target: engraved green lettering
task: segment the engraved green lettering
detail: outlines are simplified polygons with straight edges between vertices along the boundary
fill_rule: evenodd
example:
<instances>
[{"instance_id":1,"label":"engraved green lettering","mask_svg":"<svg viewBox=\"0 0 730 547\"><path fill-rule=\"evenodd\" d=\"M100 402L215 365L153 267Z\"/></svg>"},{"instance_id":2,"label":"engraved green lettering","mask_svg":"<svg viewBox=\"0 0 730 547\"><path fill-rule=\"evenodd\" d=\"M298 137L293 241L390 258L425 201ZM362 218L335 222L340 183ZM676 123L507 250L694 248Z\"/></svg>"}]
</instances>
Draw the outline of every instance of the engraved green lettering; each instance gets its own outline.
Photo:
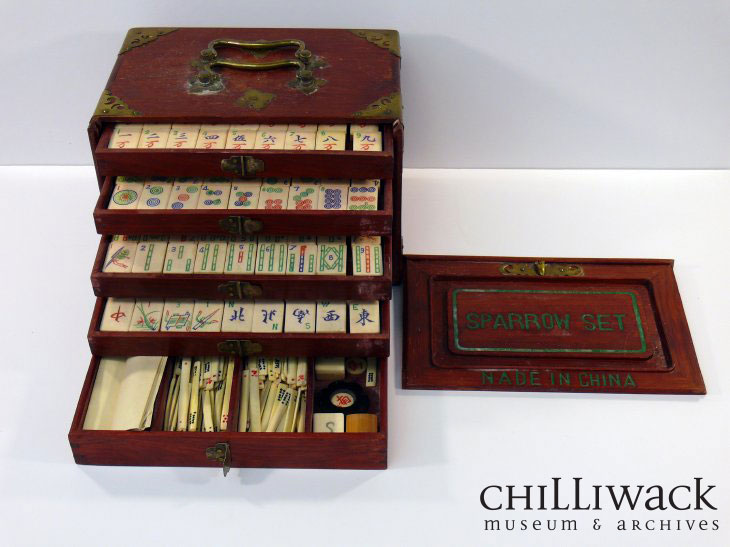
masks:
<instances>
[{"instance_id":1,"label":"engraved green lettering","mask_svg":"<svg viewBox=\"0 0 730 547\"><path fill-rule=\"evenodd\" d=\"M617 321L619 330L622 331L624 330L624 326L623 319L625 316L625 314L613 314Z\"/></svg>"},{"instance_id":2,"label":"engraved green lettering","mask_svg":"<svg viewBox=\"0 0 730 547\"><path fill-rule=\"evenodd\" d=\"M593 321L593 314L583 314L581 317L584 323L584 329L589 331L593 331L597 329L595 325L592 321Z\"/></svg>"},{"instance_id":3,"label":"engraved green lettering","mask_svg":"<svg viewBox=\"0 0 730 547\"><path fill-rule=\"evenodd\" d=\"M512 385L512 381L511 381L507 372L503 372L500 377L499 384L501 385L503 384Z\"/></svg>"},{"instance_id":4,"label":"engraved green lettering","mask_svg":"<svg viewBox=\"0 0 730 547\"><path fill-rule=\"evenodd\" d=\"M633 387L637 387L630 373L626 375L626 378L624 383L624 387L629 387L629 386Z\"/></svg>"},{"instance_id":5,"label":"engraved green lettering","mask_svg":"<svg viewBox=\"0 0 730 547\"><path fill-rule=\"evenodd\" d=\"M620 386L620 375L618 374L609 374L608 377L608 381L609 387L618 386Z\"/></svg>"},{"instance_id":6,"label":"engraved green lettering","mask_svg":"<svg viewBox=\"0 0 730 547\"><path fill-rule=\"evenodd\" d=\"M587 379L588 377L588 373L583 372L578 374L578 378L579 384L582 387L588 387Z\"/></svg>"},{"instance_id":7,"label":"engraved green lettering","mask_svg":"<svg viewBox=\"0 0 730 547\"><path fill-rule=\"evenodd\" d=\"M524 313L525 330L530 330L530 323L532 322L535 326L537 330L541 329L538 319L537 314L531 313Z\"/></svg>"},{"instance_id":8,"label":"engraved green lettering","mask_svg":"<svg viewBox=\"0 0 730 547\"><path fill-rule=\"evenodd\" d=\"M565 314L564 319L561 320L561 318L558 314L554 314L554 316L557 327L565 330L569 330L570 328L570 314Z\"/></svg>"},{"instance_id":9,"label":"engraved green lettering","mask_svg":"<svg viewBox=\"0 0 730 547\"><path fill-rule=\"evenodd\" d=\"M534 386L538 386L542 384L541 383L538 371L530 371L530 385Z\"/></svg>"},{"instance_id":10,"label":"engraved green lettering","mask_svg":"<svg viewBox=\"0 0 730 547\"><path fill-rule=\"evenodd\" d=\"M508 328L504 318L502 314L497 314L494 320L493 327L494 331L495 330L501 327L502 328L506 329Z\"/></svg>"},{"instance_id":11,"label":"engraved green lettering","mask_svg":"<svg viewBox=\"0 0 730 547\"><path fill-rule=\"evenodd\" d=\"M526 384L527 378L527 377L524 372L520 371L516 371L515 374L515 384L519 386L524 385Z\"/></svg>"},{"instance_id":12,"label":"engraved green lettering","mask_svg":"<svg viewBox=\"0 0 730 547\"><path fill-rule=\"evenodd\" d=\"M598 328L601 331L613 331L613 329L610 325L610 323L605 319L611 317L606 314L598 314L596 317Z\"/></svg>"},{"instance_id":13,"label":"engraved green lettering","mask_svg":"<svg viewBox=\"0 0 730 547\"><path fill-rule=\"evenodd\" d=\"M479 322L479 315L475 312L470 312L465 315L467 322L466 329L473 330L477 329L482 328Z\"/></svg>"},{"instance_id":14,"label":"engraved green lettering","mask_svg":"<svg viewBox=\"0 0 730 547\"><path fill-rule=\"evenodd\" d=\"M570 373L560 373L559 376L559 381L560 385L570 385L571 382Z\"/></svg>"},{"instance_id":15,"label":"engraved green lettering","mask_svg":"<svg viewBox=\"0 0 730 547\"><path fill-rule=\"evenodd\" d=\"M554 319L552 314L548 313L543 313L541 317L542 325L544 329L548 330L552 330L554 327Z\"/></svg>"},{"instance_id":16,"label":"engraved green lettering","mask_svg":"<svg viewBox=\"0 0 730 547\"><path fill-rule=\"evenodd\" d=\"M491 386L492 385L494 384L494 380L493 373L484 371L482 371L481 375L482 381L482 385L486 385L488 382Z\"/></svg>"},{"instance_id":17,"label":"engraved green lettering","mask_svg":"<svg viewBox=\"0 0 730 547\"><path fill-rule=\"evenodd\" d=\"M480 316L480 328L484 329L486 324L490 322L491 322L492 318L491 314L486 313L482 313Z\"/></svg>"},{"instance_id":18,"label":"engraved green lettering","mask_svg":"<svg viewBox=\"0 0 730 547\"><path fill-rule=\"evenodd\" d=\"M517 322L519 325L520 330L525 330L523 325L522 318L519 313L515 313L509 312L508 315L509 329L512 330L514 329L513 320Z\"/></svg>"}]
</instances>

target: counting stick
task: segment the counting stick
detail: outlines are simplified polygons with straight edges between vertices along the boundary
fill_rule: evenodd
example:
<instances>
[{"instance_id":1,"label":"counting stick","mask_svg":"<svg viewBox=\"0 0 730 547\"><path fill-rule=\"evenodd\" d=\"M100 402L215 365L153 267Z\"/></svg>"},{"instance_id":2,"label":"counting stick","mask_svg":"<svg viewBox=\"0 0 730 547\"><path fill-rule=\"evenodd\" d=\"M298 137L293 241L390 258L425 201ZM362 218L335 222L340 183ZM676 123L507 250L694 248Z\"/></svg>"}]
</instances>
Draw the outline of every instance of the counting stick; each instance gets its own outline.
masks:
<instances>
[{"instance_id":1,"label":"counting stick","mask_svg":"<svg viewBox=\"0 0 730 547\"><path fill-rule=\"evenodd\" d=\"M203 394L203 432L214 432L215 430L213 419L213 411L212 390L206 390Z\"/></svg>"},{"instance_id":2,"label":"counting stick","mask_svg":"<svg viewBox=\"0 0 730 547\"><path fill-rule=\"evenodd\" d=\"M175 387L178 378L176 365L174 370L167 396L167 399L165 409L165 414L163 426L164 430L168 430L168 424L170 420L170 416L172 408L172 401L174 394Z\"/></svg>"},{"instance_id":3,"label":"counting stick","mask_svg":"<svg viewBox=\"0 0 730 547\"><path fill-rule=\"evenodd\" d=\"M271 384L264 409L261 419L261 425L262 431L266 431L271 417L274 405L278 400L280 388L283 385L277 380Z\"/></svg>"},{"instance_id":4,"label":"counting stick","mask_svg":"<svg viewBox=\"0 0 730 547\"><path fill-rule=\"evenodd\" d=\"M268 399L271 392L271 388L272 382L268 380L266 380L261 390L260 397L260 406L265 409ZM263 409L262 412L263 414Z\"/></svg>"},{"instance_id":5,"label":"counting stick","mask_svg":"<svg viewBox=\"0 0 730 547\"><path fill-rule=\"evenodd\" d=\"M267 370L266 360L263 358L259 358L257 366L258 366L258 389L263 389L264 385L264 381L266 380L267 376Z\"/></svg>"},{"instance_id":6,"label":"counting stick","mask_svg":"<svg viewBox=\"0 0 730 547\"><path fill-rule=\"evenodd\" d=\"M301 395L301 389L297 389L293 395L294 399L289 405L287 409L287 413L284 422L283 432L293 432L296 421L297 411Z\"/></svg>"},{"instance_id":7,"label":"counting stick","mask_svg":"<svg viewBox=\"0 0 730 547\"><path fill-rule=\"evenodd\" d=\"M174 377L175 383L172 395L169 417L166 423L166 430L173 431L177 420L177 412L178 396L180 385L180 379L181 363L178 361L175 366L175 375Z\"/></svg>"},{"instance_id":8,"label":"counting stick","mask_svg":"<svg viewBox=\"0 0 730 547\"><path fill-rule=\"evenodd\" d=\"M290 385L295 385L297 378L297 368L298 358L294 357L288 357L288 363L287 378L286 382Z\"/></svg>"},{"instance_id":9,"label":"counting stick","mask_svg":"<svg viewBox=\"0 0 730 547\"><path fill-rule=\"evenodd\" d=\"M199 417L199 405L201 362L197 360L193 363L191 375L191 389L190 404L188 424L188 431L198 431Z\"/></svg>"},{"instance_id":10,"label":"counting stick","mask_svg":"<svg viewBox=\"0 0 730 547\"><path fill-rule=\"evenodd\" d=\"M250 432L261 432L261 417L259 394L258 384L259 378L258 379L259 373L258 367L250 369L249 401L249 410Z\"/></svg>"},{"instance_id":11,"label":"counting stick","mask_svg":"<svg viewBox=\"0 0 730 547\"><path fill-rule=\"evenodd\" d=\"M306 386L307 376L307 358L305 357L298 358L296 379L295 382L297 387L301 387Z\"/></svg>"},{"instance_id":12,"label":"counting stick","mask_svg":"<svg viewBox=\"0 0 730 547\"><path fill-rule=\"evenodd\" d=\"M291 400L292 392L291 388L280 385L277 392L275 404L273 406L270 419L265 432L274 432L276 431L283 416Z\"/></svg>"},{"instance_id":13,"label":"counting stick","mask_svg":"<svg viewBox=\"0 0 730 547\"><path fill-rule=\"evenodd\" d=\"M183 358L181 363L180 386L178 397L178 413L176 422L177 424L176 431L186 431L187 429L189 405L190 401L190 384L191 362L191 358Z\"/></svg>"},{"instance_id":14,"label":"counting stick","mask_svg":"<svg viewBox=\"0 0 730 547\"><path fill-rule=\"evenodd\" d=\"M298 417L297 422L297 432L301 433L305 432L306 428L305 421L306 423L306 413L307 389L301 389L300 404Z\"/></svg>"},{"instance_id":15,"label":"counting stick","mask_svg":"<svg viewBox=\"0 0 730 547\"><path fill-rule=\"evenodd\" d=\"M281 377L282 365L282 359L277 357L276 357L272 359L273 363L273 370L274 378L277 379Z\"/></svg>"},{"instance_id":16,"label":"counting stick","mask_svg":"<svg viewBox=\"0 0 730 547\"><path fill-rule=\"evenodd\" d=\"M249 387L250 379L250 365L248 362L243 372L242 380L241 397L239 408L239 421L238 428L239 432L246 432L248 429L248 421L249 403L250 391Z\"/></svg>"},{"instance_id":17,"label":"counting stick","mask_svg":"<svg viewBox=\"0 0 730 547\"><path fill-rule=\"evenodd\" d=\"M226 368L226 372L224 392L220 422L220 431L227 431L229 419L229 410L233 377L234 365L233 359L232 357Z\"/></svg>"},{"instance_id":18,"label":"counting stick","mask_svg":"<svg viewBox=\"0 0 730 547\"><path fill-rule=\"evenodd\" d=\"M218 430L222 430L221 427L222 423L220 420L223 413L223 401L225 394L225 382L224 378L227 378L228 362L222 364L223 373L221 380L217 383L215 393L215 419Z\"/></svg>"}]
</instances>

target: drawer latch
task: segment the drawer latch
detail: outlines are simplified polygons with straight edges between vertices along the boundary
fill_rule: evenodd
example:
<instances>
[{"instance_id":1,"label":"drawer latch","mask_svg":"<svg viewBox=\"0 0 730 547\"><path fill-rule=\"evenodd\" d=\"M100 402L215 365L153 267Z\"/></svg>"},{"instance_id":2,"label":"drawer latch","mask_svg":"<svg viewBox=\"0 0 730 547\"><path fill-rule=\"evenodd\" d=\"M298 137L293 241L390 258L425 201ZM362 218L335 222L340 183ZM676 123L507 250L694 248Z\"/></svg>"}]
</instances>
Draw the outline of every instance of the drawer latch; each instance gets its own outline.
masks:
<instances>
[{"instance_id":1,"label":"drawer latch","mask_svg":"<svg viewBox=\"0 0 730 547\"><path fill-rule=\"evenodd\" d=\"M211 447L206 448L206 457L209 459L218 461L222 465L224 478L230 470L231 458L230 444L226 442L220 442Z\"/></svg>"},{"instance_id":2,"label":"drawer latch","mask_svg":"<svg viewBox=\"0 0 730 547\"><path fill-rule=\"evenodd\" d=\"M247 356L261 353L263 351L262 344L248 340L226 340L226 341L218 343L218 350L220 353L231 354L239 356Z\"/></svg>"},{"instance_id":3,"label":"drawer latch","mask_svg":"<svg viewBox=\"0 0 730 547\"><path fill-rule=\"evenodd\" d=\"M246 156L234 156L227 158L221 160L221 170L225 173L230 174L234 174L241 177L252 177L266 168L263 160L255 158L252 156L244 155Z\"/></svg>"},{"instance_id":4,"label":"drawer latch","mask_svg":"<svg viewBox=\"0 0 730 547\"><path fill-rule=\"evenodd\" d=\"M232 234L241 236L254 234L260 232L263 228L263 221L253 219L243 216L232 216L234 215L219 219L219 226L224 230Z\"/></svg>"},{"instance_id":5,"label":"drawer latch","mask_svg":"<svg viewBox=\"0 0 730 547\"><path fill-rule=\"evenodd\" d=\"M258 298L263 295L262 287L248 282L235 281L231 281L219 285L218 290L224 293L228 299L232 299L236 300Z\"/></svg>"}]
</instances>

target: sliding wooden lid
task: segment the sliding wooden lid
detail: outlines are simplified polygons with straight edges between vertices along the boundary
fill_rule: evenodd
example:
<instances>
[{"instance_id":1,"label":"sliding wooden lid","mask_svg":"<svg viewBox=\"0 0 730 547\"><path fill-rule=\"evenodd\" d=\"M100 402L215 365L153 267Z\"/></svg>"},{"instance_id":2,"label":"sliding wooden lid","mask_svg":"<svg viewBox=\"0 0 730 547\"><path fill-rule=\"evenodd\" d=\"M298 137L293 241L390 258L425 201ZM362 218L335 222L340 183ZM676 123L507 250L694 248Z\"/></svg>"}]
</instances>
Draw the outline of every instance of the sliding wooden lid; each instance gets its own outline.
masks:
<instances>
[{"instance_id":1,"label":"sliding wooden lid","mask_svg":"<svg viewBox=\"0 0 730 547\"><path fill-rule=\"evenodd\" d=\"M631 393L704 394L705 390L670 260L561 259L425 256L407 256L403 384L404 388L525 391L570 391Z\"/></svg>"},{"instance_id":2,"label":"sliding wooden lid","mask_svg":"<svg viewBox=\"0 0 730 547\"><path fill-rule=\"evenodd\" d=\"M392 122L401 118L399 36L395 30L195 28L135 28L130 30L122 46L112 73L92 119L106 121L153 121L299 123L335 123L361 119L365 122Z\"/></svg>"}]
</instances>

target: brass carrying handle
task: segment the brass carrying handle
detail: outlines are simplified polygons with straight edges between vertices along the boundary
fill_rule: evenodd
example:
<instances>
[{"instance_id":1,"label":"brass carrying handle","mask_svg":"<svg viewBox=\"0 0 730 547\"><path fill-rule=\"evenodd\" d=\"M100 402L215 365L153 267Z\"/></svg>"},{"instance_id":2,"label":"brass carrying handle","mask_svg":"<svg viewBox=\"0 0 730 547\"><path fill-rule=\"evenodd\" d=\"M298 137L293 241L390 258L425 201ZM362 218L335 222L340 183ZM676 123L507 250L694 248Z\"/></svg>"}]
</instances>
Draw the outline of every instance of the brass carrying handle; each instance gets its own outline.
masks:
<instances>
[{"instance_id":1,"label":"brass carrying handle","mask_svg":"<svg viewBox=\"0 0 730 547\"><path fill-rule=\"evenodd\" d=\"M313 55L306 47L303 41L295 39L290 39L274 41L246 41L227 39L215 39L210 42L207 48L201 51L200 60L197 64L200 69L196 79L191 84L194 92L213 92L222 90L223 86L220 74L212 69L217 68L229 68L241 70L260 71L274 70L285 68L297 68L296 79L290 85L306 94L312 93L318 89L319 83L312 72L313 64ZM219 57L218 47L230 47L253 51L266 51L290 47L296 47L295 58L277 61L260 63L235 61Z\"/></svg>"}]
</instances>

